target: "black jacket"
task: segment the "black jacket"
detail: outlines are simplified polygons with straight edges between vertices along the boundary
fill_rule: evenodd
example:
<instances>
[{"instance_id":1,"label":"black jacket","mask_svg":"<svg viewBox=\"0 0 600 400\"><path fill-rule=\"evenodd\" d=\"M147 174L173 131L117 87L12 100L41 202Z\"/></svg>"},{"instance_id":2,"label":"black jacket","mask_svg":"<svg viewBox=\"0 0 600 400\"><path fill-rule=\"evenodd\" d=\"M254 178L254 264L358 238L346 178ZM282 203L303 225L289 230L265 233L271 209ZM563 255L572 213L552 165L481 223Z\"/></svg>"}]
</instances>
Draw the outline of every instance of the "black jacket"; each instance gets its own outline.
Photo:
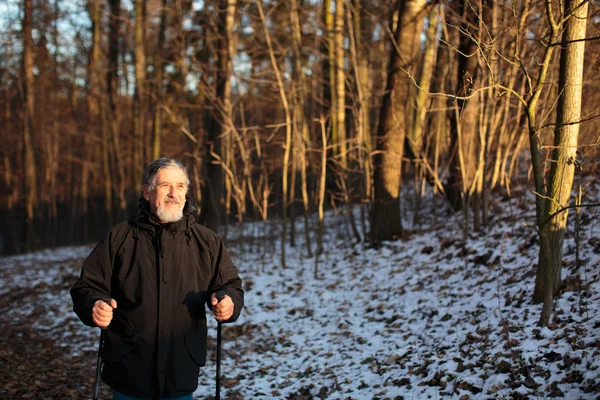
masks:
<instances>
[{"instance_id":1,"label":"black jacket","mask_svg":"<svg viewBox=\"0 0 600 400\"><path fill-rule=\"evenodd\" d=\"M241 280L220 238L212 231L196 223L195 216L197 209L193 200L188 197L184 210L183 220L163 225L150 213L148 202L143 198L132 218L115 226L97 245L83 264L80 277L70 291L76 313L84 324L94 326L91 311L96 300L114 298L118 303L107 331L103 354L104 364L102 380L115 390L137 397L175 397L192 393L197 388L199 367L205 365L207 331L206 310L211 294L222 289L231 297L235 307L233 316L226 322L231 322L237 319L243 306L244 295Z\"/></svg>"}]
</instances>

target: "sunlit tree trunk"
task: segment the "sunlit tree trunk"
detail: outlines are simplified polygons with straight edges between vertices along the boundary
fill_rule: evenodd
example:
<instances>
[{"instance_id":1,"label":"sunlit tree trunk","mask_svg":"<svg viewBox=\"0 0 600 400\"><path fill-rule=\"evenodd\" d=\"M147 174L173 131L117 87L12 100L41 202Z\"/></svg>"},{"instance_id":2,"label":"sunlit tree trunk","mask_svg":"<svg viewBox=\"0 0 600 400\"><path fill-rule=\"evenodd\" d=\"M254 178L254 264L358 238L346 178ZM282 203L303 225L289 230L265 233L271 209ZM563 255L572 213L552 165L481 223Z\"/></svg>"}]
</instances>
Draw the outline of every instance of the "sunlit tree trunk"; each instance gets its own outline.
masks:
<instances>
[{"instance_id":1,"label":"sunlit tree trunk","mask_svg":"<svg viewBox=\"0 0 600 400\"><path fill-rule=\"evenodd\" d=\"M335 144L337 133L335 130L337 123L335 119L337 115L334 110L336 109L335 104L335 54L334 31L334 15L332 9L332 0L323 0L322 15L323 36L322 45L322 95L321 108L320 112L326 117L330 118L330 130L332 139Z\"/></svg>"},{"instance_id":2,"label":"sunlit tree trunk","mask_svg":"<svg viewBox=\"0 0 600 400\"><path fill-rule=\"evenodd\" d=\"M167 14L167 0L162 0L161 14L157 45L157 49L154 56L154 103L153 126L151 144L151 157L153 160L159 158L161 154L162 113L161 109L164 95L163 93L164 59L164 51L163 49L165 42L166 18ZM195 187L199 190L199 185Z\"/></svg>"},{"instance_id":3,"label":"sunlit tree trunk","mask_svg":"<svg viewBox=\"0 0 600 400\"><path fill-rule=\"evenodd\" d=\"M414 112L413 123L408 132L406 143L410 158L415 162L415 204L413 216L413 225L418 226L420 219L421 199L424 194L422 180L424 180L426 172L425 164L426 160L426 154L423 154L423 135L427 112L432 78L437 52L437 33L439 25L438 10L437 6L431 9L428 18L428 24L421 73L418 81L419 87L416 94Z\"/></svg>"},{"instance_id":4,"label":"sunlit tree trunk","mask_svg":"<svg viewBox=\"0 0 600 400\"><path fill-rule=\"evenodd\" d=\"M334 58L332 61L334 66L335 86L334 104L335 124L332 131L335 133L334 140L334 151L338 151L334 155L338 157L342 171L340 175L341 179L345 179L345 171L348 167L347 162L346 120L345 82L346 78L345 72L344 29L345 11L344 0L336 0L334 23L333 41L334 49Z\"/></svg>"},{"instance_id":5,"label":"sunlit tree trunk","mask_svg":"<svg viewBox=\"0 0 600 400\"><path fill-rule=\"evenodd\" d=\"M315 261L314 278L318 279L318 264L319 256L323 251L324 221L324 207L326 183L327 173L326 175L327 165L327 153L328 143L325 126L325 120L322 115L319 120L320 124L322 146L321 155L321 167L318 194L318 220L317 247Z\"/></svg>"},{"instance_id":6,"label":"sunlit tree trunk","mask_svg":"<svg viewBox=\"0 0 600 400\"><path fill-rule=\"evenodd\" d=\"M460 21L460 41L458 54L457 87L455 91L457 98L449 100L450 126L450 165L448 179L445 186L445 191L450 205L456 210L462 209L466 216L468 216L469 190L474 179L476 160L480 143L478 132L479 97L474 91L479 85L479 70L478 43L476 39L478 36L477 11L472 3L467 0L462 0L457 4Z\"/></svg>"},{"instance_id":7,"label":"sunlit tree trunk","mask_svg":"<svg viewBox=\"0 0 600 400\"><path fill-rule=\"evenodd\" d=\"M367 49L365 41L369 42L372 32L367 12L364 3L360 0L352 0L353 8L351 16L351 21L348 25L352 30L349 36L351 42L350 49L351 59L354 66L357 98L355 116L355 125L358 148L358 165L362 172L363 188L361 207L362 234L364 238L368 237L365 208L365 203L371 203L373 199L372 180L372 141L370 121L371 97L372 82L370 76L370 59L365 56Z\"/></svg>"},{"instance_id":8,"label":"sunlit tree trunk","mask_svg":"<svg viewBox=\"0 0 600 400\"><path fill-rule=\"evenodd\" d=\"M402 173L401 169L407 127L405 121L409 112L407 105L413 92L413 82L407 72L414 74L417 56L420 50L420 37L424 15L425 0L408 0L399 2L399 21L394 37L395 41L391 51L386 89L381 110L376 143L376 153L374 157L374 202L371 221L371 242L378 242L392 239L402 234L402 224L400 210L400 189Z\"/></svg>"},{"instance_id":9,"label":"sunlit tree trunk","mask_svg":"<svg viewBox=\"0 0 600 400\"><path fill-rule=\"evenodd\" d=\"M23 129L24 157L25 185L25 204L26 214L25 251L31 250L34 246L35 237L34 232L34 214L37 201L35 156L33 142L33 125L35 102L34 86L33 63L32 15L33 11L32 0L25 0L23 4L24 10L22 25L23 37L23 73L24 79L23 92L25 109L24 110L24 124Z\"/></svg>"},{"instance_id":10,"label":"sunlit tree trunk","mask_svg":"<svg viewBox=\"0 0 600 400\"><path fill-rule=\"evenodd\" d=\"M424 54L421 69L420 76L418 80L419 87L415 97L414 122L408 131L407 140L408 147L410 150L410 157L419 159L421 156L423 138L422 138L427 110L427 105L431 83L437 52L437 31L439 26L438 7L432 7L428 17L428 23Z\"/></svg>"},{"instance_id":11,"label":"sunlit tree trunk","mask_svg":"<svg viewBox=\"0 0 600 400\"><path fill-rule=\"evenodd\" d=\"M427 161L427 172L428 180L436 183L433 189L434 193L443 192L443 188L439 179L440 171L440 163L441 157L446 151L447 139L449 135L448 123L447 102L445 97L438 95L434 95L431 100L429 116L427 122L426 135L427 149L426 153ZM451 66L453 63L453 53L450 48L452 40L450 34L442 23L441 38L438 46L434 72L433 72L430 90L433 94L446 93L450 91L451 83L452 79L451 74ZM442 21L445 17L444 10L441 8L439 14Z\"/></svg>"},{"instance_id":12,"label":"sunlit tree trunk","mask_svg":"<svg viewBox=\"0 0 600 400\"><path fill-rule=\"evenodd\" d=\"M134 183L141 175L143 170L144 164L147 160L144 160L145 126L147 99L146 84L146 65L145 42L146 18L146 0L135 0L135 26L134 30L135 78L134 109L133 123L134 131L133 137L131 179ZM157 51L162 49L158 46Z\"/></svg>"},{"instance_id":13,"label":"sunlit tree trunk","mask_svg":"<svg viewBox=\"0 0 600 400\"><path fill-rule=\"evenodd\" d=\"M303 70L302 41L302 33L297 0L291 0L290 11L290 18L292 33L293 67L293 81L296 82L296 88L293 112L294 134L294 146L297 162L293 171L294 177L299 171L301 178L301 189L303 209L304 209L305 241L308 256L312 257L311 243L310 238L310 229L308 216L309 212L309 203L306 172L307 168L307 154L306 147L309 140L309 128L306 116L306 96L307 90L306 77Z\"/></svg>"},{"instance_id":14,"label":"sunlit tree trunk","mask_svg":"<svg viewBox=\"0 0 600 400\"><path fill-rule=\"evenodd\" d=\"M553 298L558 292L562 283L561 277L563 246L569 209L565 209L569 204L577 159L577 149L581 115L584 57L588 4L586 0L567 0L564 4L564 15L572 14L565 23L561 46L559 82L558 86L559 94L554 135L554 147L548 181L542 220L539 229L545 233L540 239L540 247L548 247L549 260L541 252L538 262L538 270L534 295L534 301L543 296L544 303L539 325L547 325L553 305Z\"/></svg>"},{"instance_id":15,"label":"sunlit tree trunk","mask_svg":"<svg viewBox=\"0 0 600 400\"><path fill-rule=\"evenodd\" d=\"M480 138L481 146L479 150L479 154L476 177L476 197L479 201L479 210L474 209L474 230L479 232L482 224L487 226L489 218L488 207L489 203L491 174L490 170L493 165L488 158L492 158L491 148L499 134L497 127L498 123L497 117L500 113L499 104L496 100L497 91L487 90L482 93L481 121ZM498 11L497 0L486 0L483 12L483 21L480 21L480 30L487 33L482 40L486 50L483 51L484 67L488 75L487 83L490 87L498 82L498 59L495 54L497 50Z\"/></svg>"},{"instance_id":16,"label":"sunlit tree trunk","mask_svg":"<svg viewBox=\"0 0 600 400\"><path fill-rule=\"evenodd\" d=\"M276 79L283 110L285 114L285 126L286 130L285 143L285 148L282 169L282 228L281 251L281 261L282 269L286 267L285 251L287 224L287 204L286 200L288 197L288 174L292 137L291 139L292 128L290 110L286 94L282 75L275 56L271 40L271 36L267 24L262 5L262 0L257 1L259 13L263 27L263 30L268 48L271 64L273 68Z\"/></svg>"}]
</instances>

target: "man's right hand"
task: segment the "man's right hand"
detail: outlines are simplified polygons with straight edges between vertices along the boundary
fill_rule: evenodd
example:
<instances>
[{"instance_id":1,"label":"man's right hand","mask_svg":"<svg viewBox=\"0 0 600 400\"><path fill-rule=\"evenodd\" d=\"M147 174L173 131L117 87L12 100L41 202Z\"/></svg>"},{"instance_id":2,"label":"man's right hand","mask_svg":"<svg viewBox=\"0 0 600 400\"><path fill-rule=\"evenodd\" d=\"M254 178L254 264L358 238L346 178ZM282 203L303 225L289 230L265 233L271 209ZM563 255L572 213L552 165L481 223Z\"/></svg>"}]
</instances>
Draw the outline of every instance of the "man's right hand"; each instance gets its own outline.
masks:
<instances>
[{"instance_id":1,"label":"man's right hand","mask_svg":"<svg viewBox=\"0 0 600 400\"><path fill-rule=\"evenodd\" d=\"M113 309L117 309L117 304L114 299L110 299L110 301L101 300L97 300L94 304L92 310L92 314L93 322L98 326L102 328L107 327L110 323L113 317Z\"/></svg>"}]
</instances>

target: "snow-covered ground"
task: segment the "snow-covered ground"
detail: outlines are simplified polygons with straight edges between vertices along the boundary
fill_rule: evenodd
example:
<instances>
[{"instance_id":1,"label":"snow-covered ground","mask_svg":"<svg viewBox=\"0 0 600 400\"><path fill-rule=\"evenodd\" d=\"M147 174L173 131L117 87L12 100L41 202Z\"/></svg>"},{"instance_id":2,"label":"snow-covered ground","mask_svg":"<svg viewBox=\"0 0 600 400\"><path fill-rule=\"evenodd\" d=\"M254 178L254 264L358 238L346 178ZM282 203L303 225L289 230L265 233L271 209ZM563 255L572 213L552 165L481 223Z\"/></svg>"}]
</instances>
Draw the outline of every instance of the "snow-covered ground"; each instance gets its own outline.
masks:
<instances>
[{"instance_id":1,"label":"snow-covered ground","mask_svg":"<svg viewBox=\"0 0 600 400\"><path fill-rule=\"evenodd\" d=\"M534 398L597 399L600 395L600 214L598 207L583 210L577 266L572 211L565 241L563 276L566 288L556 302L549 327L537 327L542 305L532 303L538 248L534 224L533 195L524 192L519 196L494 202L491 222L479 233L471 232L466 242L460 227L460 215L449 217L439 199L435 205L429 198L420 228L407 226L408 237L373 249L362 243L353 243L346 214L330 212L326 215L328 230L315 279L316 258L306 256L302 232L297 232L298 245L286 248L286 268L281 266L279 236L275 224L247 223L229 230L226 242L244 280L246 307L239 321L223 328L222 396L226 398L431 399L521 399ZM4 310L15 322L34 319L35 328L52 336L70 354L95 356L98 332L82 325L72 312L68 290L91 247L71 247L0 259L0 294L14 296L35 287L38 300L29 306ZM216 377L213 351L207 366L201 370L195 398L213 397ZM598 182L587 188L586 199L598 201ZM210 321L211 347L216 336L216 323Z\"/></svg>"}]
</instances>

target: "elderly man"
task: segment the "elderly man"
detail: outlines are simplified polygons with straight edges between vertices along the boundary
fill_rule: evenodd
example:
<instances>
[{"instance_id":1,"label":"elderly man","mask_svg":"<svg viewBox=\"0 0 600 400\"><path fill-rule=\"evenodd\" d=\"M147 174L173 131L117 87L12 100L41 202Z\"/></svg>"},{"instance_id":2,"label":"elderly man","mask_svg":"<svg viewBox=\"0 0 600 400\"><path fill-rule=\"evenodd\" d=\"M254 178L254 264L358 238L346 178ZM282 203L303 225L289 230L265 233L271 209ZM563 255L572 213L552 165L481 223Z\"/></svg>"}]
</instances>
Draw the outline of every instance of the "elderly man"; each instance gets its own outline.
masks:
<instances>
[{"instance_id":1,"label":"elderly man","mask_svg":"<svg viewBox=\"0 0 600 400\"><path fill-rule=\"evenodd\" d=\"M136 399L190 399L198 384L199 367L205 364L207 349L207 336L206 305L211 309L215 319L221 322L231 322L237 319L243 306L244 293L238 271L219 237L214 232L196 223L197 206L188 193L189 179L185 168L179 160L161 158L152 162L145 170L142 192L138 207L130 219L113 227L94 249L83 264L80 277L71 290L74 310L84 324L106 329L103 353L104 367L101 379L113 389L113 400Z\"/></svg>"}]
</instances>

